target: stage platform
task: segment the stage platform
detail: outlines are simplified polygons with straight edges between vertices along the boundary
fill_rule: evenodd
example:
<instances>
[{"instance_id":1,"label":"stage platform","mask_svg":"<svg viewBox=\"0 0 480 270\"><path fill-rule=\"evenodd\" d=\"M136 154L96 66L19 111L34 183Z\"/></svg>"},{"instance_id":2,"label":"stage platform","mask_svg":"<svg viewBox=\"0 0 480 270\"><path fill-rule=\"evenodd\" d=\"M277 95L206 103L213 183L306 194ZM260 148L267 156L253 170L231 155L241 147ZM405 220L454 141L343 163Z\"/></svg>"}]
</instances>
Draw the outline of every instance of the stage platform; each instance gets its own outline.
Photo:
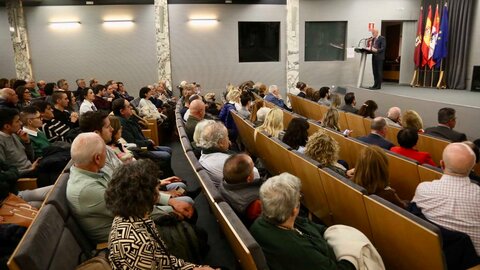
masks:
<instances>
[{"instance_id":1,"label":"stage platform","mask_svg":"<svg viewBox=\"0 0 480 270\"><path fill-rule=\"evenodd\" d=\"M425 127L435 126L437 122L437 113L440 108L447 107L454 108L457 112L457 125L454 130L466 133L468 138L472 140L480 138L480 92L474 92L463 90L454 90L444 89L440 90L429 88L415 88L405 85L400 85L393 83L383 83L381 90L372 90L350 86L338 86L338 93L343 94L346 92L354 92L356 97L357 107L360 108L364 101L370 99L376 101L379 107L377 114L379 116L385 116L389 108L395 106L400 107L403 112L410 109L417 111L421 115Z\"/></svg>"}]
</instances>

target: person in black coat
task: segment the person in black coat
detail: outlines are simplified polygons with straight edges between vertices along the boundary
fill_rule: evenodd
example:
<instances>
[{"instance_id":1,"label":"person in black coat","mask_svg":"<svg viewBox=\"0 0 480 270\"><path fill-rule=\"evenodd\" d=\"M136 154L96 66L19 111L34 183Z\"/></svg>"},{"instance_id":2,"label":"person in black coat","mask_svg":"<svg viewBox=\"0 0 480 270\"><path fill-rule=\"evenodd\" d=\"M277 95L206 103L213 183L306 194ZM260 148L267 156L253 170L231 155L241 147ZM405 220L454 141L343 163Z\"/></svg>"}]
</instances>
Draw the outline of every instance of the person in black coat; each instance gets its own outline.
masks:
<instances>
[{"instance_id":1,"label":"person in black coat","mask_svg":"<svg viewBox=\"0 0 480 270\"><path fill-rule=\"evenodd\" d=\"M368 136L360 137L357 139L368 144L376 145L389 151L391 147L395 146L394 144L387 140L385 138L387 130L386 120L382 117L377 117L372 120L371 127L371 132Z\"/></svg>"},{"instance_id":2,"label":"person in black coat","mask_svg":"<svg viewBox=\"0 0 480 270\"><path fill-rule=\"evenodd\" d=\"M370 39L370 43L372 54L372 66L374 78L374 85L368 89L376 90L374 89L381 89L381 85L383 77L383 62L385 58L386 41L384 37L379 35L378 29L372 29L372 36Z\"/></svg>"}]
</instances>

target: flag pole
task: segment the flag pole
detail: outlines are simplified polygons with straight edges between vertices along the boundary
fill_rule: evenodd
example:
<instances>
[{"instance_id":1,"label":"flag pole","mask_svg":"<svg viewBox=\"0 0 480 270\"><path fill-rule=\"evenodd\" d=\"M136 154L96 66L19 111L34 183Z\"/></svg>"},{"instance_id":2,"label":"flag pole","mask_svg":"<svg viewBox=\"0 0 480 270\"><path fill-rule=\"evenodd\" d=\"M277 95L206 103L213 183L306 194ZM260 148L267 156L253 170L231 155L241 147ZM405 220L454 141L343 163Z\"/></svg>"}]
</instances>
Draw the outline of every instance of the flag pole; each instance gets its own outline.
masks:
<instances>
[{"instance_id":1,"label":"flag pole","mask_svg":"<svg viewBox=\"0 0 480 270\"><path fill-rule=\"evenodd\" d=\"M433 82L434 72L434 68L435 70L434 65L431 69L431 74L430 83L430 87L433 87Z\"/></svg>"},{"instance_id":2,"label":"flag pole","mask_svg":"<svg viewBox=\"0 0 480 270\"><path fill-rule=\"evenodd\" d=\"M418 78L417 73L418 69L417 67L414 71L414 72L410 85L412 87L417 87L418 85ZM417 83L415 84L414 82L416 81Z\"/></svg>"},{"instance_id":3,"label":"flag pole","mask_svg":"<svg viewBox=\"0 0 480 270\"><path fill-rule=\"evenodd\" d=\"M440 69L440 73L438 81L436 86L438 90L439 89L441 88L441 86L443 79L444 74L443 67L443 58L441 61Z\"/></svg>"},{"instance_id":4,"label":"flag pole","mask_svg":"<svg viewBox=\"0 0 480 270\"><path fill-rule=\"evenodd\" d=\"M424 70L423 85L424 88L426 85L426 67L425 65Z\"/></svg>"}]
</instances>

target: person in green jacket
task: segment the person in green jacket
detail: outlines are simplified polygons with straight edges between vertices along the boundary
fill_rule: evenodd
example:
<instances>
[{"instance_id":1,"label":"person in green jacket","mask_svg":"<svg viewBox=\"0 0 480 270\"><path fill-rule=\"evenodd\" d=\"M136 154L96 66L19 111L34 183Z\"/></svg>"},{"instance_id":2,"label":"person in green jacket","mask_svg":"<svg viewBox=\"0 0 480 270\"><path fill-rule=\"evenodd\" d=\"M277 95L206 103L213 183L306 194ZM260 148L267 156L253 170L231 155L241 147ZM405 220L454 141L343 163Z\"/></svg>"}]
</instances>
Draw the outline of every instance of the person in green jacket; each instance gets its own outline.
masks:
<instances>
[{"instance_id":1,"label":"person in green jacket","mask_svg":"<svg viewBox=\"0 0 480 270\"><path fill-rule=\"evenodd\" d=\"M297 217L299 212L301 183L297 177L287 173L283 173L277 176L269 178L260 188L260 198L262 205L262 216L258 218L250 228L250 232L262 248L266 258L270 270L285 269L300 270L321 269L325 270L336 269L355 269L354 265L346 260L337 261L335 254L332 248L323 237L326 227L309 221L308 219Z\"/></svg>"},{"instance_id":2,"label":"person in green jacket","mask_svg":"<svg viewBox=\"0 0 480 270\"><path fill-rule=\"evenodd\" d=\"M50 142L48 140L46 136L43 132L39 130L43 124L41 115L37 108L32 106L28 106L23 109L20 115L20 118L23 124L23 129L28 135L32 144L34 151L35 155L35 159L43 156L43 150L49 146L50 146Z\"/></svg>"}]
</instances>

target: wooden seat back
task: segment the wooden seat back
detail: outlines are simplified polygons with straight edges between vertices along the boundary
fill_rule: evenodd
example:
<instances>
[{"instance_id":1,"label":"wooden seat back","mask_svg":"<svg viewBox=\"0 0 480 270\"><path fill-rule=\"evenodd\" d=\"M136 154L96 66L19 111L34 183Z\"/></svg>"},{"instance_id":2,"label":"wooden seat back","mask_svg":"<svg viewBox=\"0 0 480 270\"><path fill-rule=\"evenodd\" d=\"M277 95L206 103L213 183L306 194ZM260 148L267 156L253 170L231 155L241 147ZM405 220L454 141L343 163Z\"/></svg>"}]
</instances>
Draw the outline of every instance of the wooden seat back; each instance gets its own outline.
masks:
<instances>
[{"instance_id":1,"label":"wooden seat back","mask_svg":"<svg viewBox=\"0 0 480 270\"><path fill-rule=\"evenodd\" d=\"M291 149L290 147L278 139L276 138L270 138L266 145L268 151L271 155L268 159L273 159L271 171L270 172L274 174L280 174L284 172L289 172L287 173L293 174L294 170L294 166L291 162L289 157L289 153Z\"/></svg>"},{"instance_id":2,"label":"wooden seat back","mask_svg":"<svg viewBox=\"0 0 480 270\"><path fill-rule=\"evenodd\" d=\"M348 129L348 125L346 117L346 112L342 111L343 110L338 110L339 117L338 122L340 129L343 131L347 129Z\"/></svg>"},{"instance_id":3,"label":"wooden seat back","mask_svg":"<svg viewBox=\"0 0 480 270\"><path fill-rule=\"evenodd\" d=\"M438 166L441 159L442 159L443 151L445 148L450 142L450 141L445 140L428 135L424 134L419 134L418 142L417 143L416 148L420 151L426 152L430 153L433 160Z\"/></svg>"},{"instance_id":4,"label":"wooden seat back","mask_svg":"<svg viewBox=\"0 0 480 270\"><path fill-rule=\"evenodd\" d=\"M432 166L427 164L422 164L424 165L419 165L417 166L420 182L437 180L441 178L443 174L441 169Z\"/></svg>"},{"instance_id":5,"label":"wooden seat back","mask_svg":"<svg viewBox=\"0 0 480 270\"><path fill-rule=\"evenodd\" d=\"M242 142L250 154L251 153L252 155L256 155L256 149L254 137L254 129L253 125L251 125L246 121L239 116L237 112L236 112L232 110L230 112L234 121L236 126L239 133L239 136Z\"/></svg>"},{"instance_id":6,"label":"wooden seat back","mask_svg":"<svg viewBox=\"0 0 480 270\"><path fill-rule=\"evenodd\" d=\"M294 168L293 175L297 176L302 181L302 195L303 193L302 203L311 213L328 225L332 225L332 221L330 211L325 192L322 179L318 170L320 165L317 161L313 160L302 154L296 151L290 151L289 156L291 163L295 165Z\"/></svg>"},{"instance_id":7,"label":"wooden seat back","mask_svg":"<svg viewBox=\"0 0 480 270\"><path fill-rule=\"evenodd\" d=\"M387 133L385 138L391 142L396 145L398 145L397 135L401 128L387 125Z\"/></svg>"},{"instance_id":8,"label":"wooden seat back","mask_svg":"<svg viewBox=\"0 0 480 270\"><path fill-rule=\"evenodd\" d=\"M348 129L352 130L351 136L355 137L359 137L366 136L367 134L366 129L365 131L364 121L362 116L346 112L345 114L348 126Z\"/></svg>"},{"instance_id":9,"label":"wooden seat back","mask_svg":"<svg viewBox=\"0 0 480 270\"><path fill-rule=\"evenodd\" d=\"M332 220L334 224L342 224L354 227L363 232L372 241L372 234L365 207L363 200L363 198L367 193L365 189L359 186L329 169L324 168L318 170L323 181L323 184L330 210L332 214Z\"/></svg>"},{"instance_id":10,"label":"wooden seat back","mask_svg":"<svg viewBox=\"0 0 480 270\"><path fill-rule=\"evenodd\" d=\"M371 118L366 117L364 118L363 119L363 120L365 131L367 135L370 134L371 130L371 126L372 120Z\"/></svg>"},{"instance_id":11,"label":"wooden seat back","mask_svg":"<svg viewBox=\"0 0 480 270\"><path fill-rule=\"evenodd\" d=\"M442 251L440 231L437 227L417 217L389 202L375 195L365 196L364 200L370 225L372 229L373 241L384 262L386 269L398 270L409 269L413 270L434 269L446 269L444 256Z\"/></svg>"},{"instance_id":12,"label":"wooden seat back","mask_svg":"<svg viewBox=\"0 0 480 270\"><path fill-rule=\"evenodd\" d=\"M399 155L390 151L386 151L387 156L389 160L389 170L390 174L389 178L390 186L396 190L396 192L401 199L407 200L411 200L415 192L416 188L420 182L416 161Z\"/></svg>"}]
</instances>

